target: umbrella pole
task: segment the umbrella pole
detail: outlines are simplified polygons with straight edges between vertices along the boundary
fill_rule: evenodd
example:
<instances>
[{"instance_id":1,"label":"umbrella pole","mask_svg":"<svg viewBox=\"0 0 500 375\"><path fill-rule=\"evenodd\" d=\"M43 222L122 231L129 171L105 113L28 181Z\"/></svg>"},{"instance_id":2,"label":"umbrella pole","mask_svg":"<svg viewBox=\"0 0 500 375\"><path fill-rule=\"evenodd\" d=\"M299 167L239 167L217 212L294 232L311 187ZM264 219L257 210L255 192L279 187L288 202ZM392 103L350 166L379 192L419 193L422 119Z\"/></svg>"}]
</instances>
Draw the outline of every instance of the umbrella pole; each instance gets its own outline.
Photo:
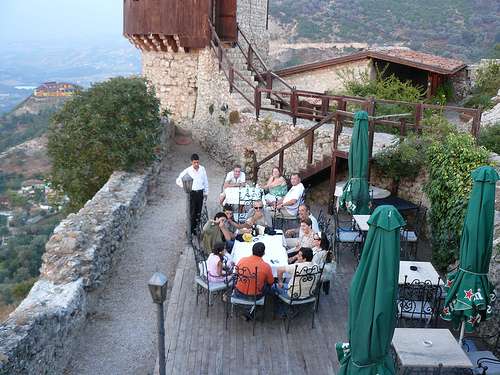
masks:
<instances>
[{"instance_id":1,"label":"umbrella pole","mask_svg":"<svg viewBox=\"0 0 500 375\"><path fill-rule=\"evenodd\" d=\"M463 345L463 340L465 333L465 321L463 321L461 322L460 335L459 342L458 342L461 348Z\"/></svg>"}]
</instances>

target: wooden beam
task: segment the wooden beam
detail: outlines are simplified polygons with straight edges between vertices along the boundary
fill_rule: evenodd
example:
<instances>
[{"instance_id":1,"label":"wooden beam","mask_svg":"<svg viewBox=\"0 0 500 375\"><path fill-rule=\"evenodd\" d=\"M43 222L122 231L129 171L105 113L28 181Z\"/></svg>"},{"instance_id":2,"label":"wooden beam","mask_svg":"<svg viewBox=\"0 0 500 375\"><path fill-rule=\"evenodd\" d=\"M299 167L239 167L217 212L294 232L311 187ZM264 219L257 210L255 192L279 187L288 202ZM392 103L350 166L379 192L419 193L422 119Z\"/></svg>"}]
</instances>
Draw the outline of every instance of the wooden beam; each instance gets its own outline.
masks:
<instances>
[{"instance_id":1,"label":"wooden beam","mask_svg":"<svg viewBox=\"0 0 500 375\"><path fill-rule=\"evenodd\" d=\"M134 44L139 47L142 51L146 51L146 52L150 51L150 47L144 43L144 42L140 37L139 35L133 35L133 39L135 43Z\"/></svg>"},{"instance_id":2,"label":"wooden beam","mask_svg":"<svg viewBox=\"0 0 500 375\"><path fill-rule=\"evenodd\" d=\"M161 51L165 52L169 51L168 50L167 46L163 43L163 41L159 36L158 34L150 34L150 39L151 37L153 42Z\"/></svg>"},{"instance_id":3,"label":"wooden beam","mask_svg":"<svg viewBox=\"0 0 500 375\"><path fill-rule=\"evenodd\" d=\"M167 45L169 45L171 48L173 52L178 52L179 48L177 43L173 36L169 35L159 34L160 38L164 41L166 41Z\"/></svg>"},{"instance_id":4,"label":"wooden beam","mask_svg":"<svg viewBox=\"0 0 500 375\"><path fill-rule=\"evenodd\" d=\"M141 35L139 36L146 46L147 45L150 49L151 50L155 50L153 51L158 52L158 50L154 44L152 42L147 35Z\"/></svg>"}]
</instances>

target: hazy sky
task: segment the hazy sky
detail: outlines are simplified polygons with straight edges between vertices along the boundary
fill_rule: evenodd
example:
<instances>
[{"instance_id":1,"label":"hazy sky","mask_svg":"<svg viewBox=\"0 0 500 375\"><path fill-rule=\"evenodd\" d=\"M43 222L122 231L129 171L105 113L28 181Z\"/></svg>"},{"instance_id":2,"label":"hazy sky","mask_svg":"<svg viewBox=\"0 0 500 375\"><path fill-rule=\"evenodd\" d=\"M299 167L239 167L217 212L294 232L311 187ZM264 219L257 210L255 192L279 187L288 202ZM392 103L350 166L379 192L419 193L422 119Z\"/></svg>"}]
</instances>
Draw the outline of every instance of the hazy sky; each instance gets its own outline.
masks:
<instances>
[{"instance_id":1,"label":"hazy sky","mask_svg":"<svg viewBox=\"0 0 500 375\"><path fill-rule=\"evenodd\" d=\"M0 0L0 34L2 38L9 37L16 39L21 38L44 38L56 35L65 35L70 36L95 34L109 36L120 36L123 31L123 0Z\"/></svg>"}]
</instances>

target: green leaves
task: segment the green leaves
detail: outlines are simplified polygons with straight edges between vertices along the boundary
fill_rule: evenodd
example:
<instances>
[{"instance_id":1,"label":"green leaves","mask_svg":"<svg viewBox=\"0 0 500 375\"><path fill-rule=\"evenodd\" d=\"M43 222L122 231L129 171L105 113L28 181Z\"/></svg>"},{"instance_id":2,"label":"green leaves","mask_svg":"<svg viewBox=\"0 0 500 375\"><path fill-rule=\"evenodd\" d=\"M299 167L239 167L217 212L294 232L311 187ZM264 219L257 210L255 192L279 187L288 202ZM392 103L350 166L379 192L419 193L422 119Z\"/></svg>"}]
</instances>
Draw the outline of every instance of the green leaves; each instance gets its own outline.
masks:
<instances>
[{"instance_id":1,"label":"green leaves","mask_svg":"<svg viewBox=\"0 0 500 375\"><path fill-rule=\"evenodd\" d=\"M152 162L159 147L159 121L159 101L155 96L154 89L143 77L117 77L105 82L93 84L87 91L77 91L74 99L66 104L60 113L53 116L53 121L48 138L48 155L53 157L50 181L55 189L68 196L70 200L70 209L76 211L102 187L114 170L121 169L129 171L138 166Z\"/></svg>"},{"instance_id":2,"label":"green leaves","mask_svg":"<svg viewBox=\"0 0 500 375\"><path fill-rule=\"evenodd\" d=\"M489 152L484 148L475 146L475 140L470 134L458 133L450 133L435 141L428 147L426 154L429 173L429 179L422 187L432 203L432 209L429 216L429 220L432 236L431 240L433 247L433 261L436 266L444 268L458 259L459 252L460 236L466 209L474 181L470 177L471 173L479 166L488 164Z\"/></svg>"}]
</instances>

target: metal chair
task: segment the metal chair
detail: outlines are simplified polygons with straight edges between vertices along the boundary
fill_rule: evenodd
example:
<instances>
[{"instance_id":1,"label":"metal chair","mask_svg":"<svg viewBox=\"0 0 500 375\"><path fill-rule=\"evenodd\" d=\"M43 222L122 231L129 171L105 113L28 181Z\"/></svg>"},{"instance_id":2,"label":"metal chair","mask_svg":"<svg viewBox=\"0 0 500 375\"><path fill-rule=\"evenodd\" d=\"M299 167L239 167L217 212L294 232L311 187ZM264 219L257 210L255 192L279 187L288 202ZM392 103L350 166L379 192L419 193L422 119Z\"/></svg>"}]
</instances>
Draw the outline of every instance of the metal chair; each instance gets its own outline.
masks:
<instances>
[{"instance_id":1,"label":"metal chair","mask_svg":"<svg viewBox=\"0 0 500 375\"><path fill-rule=\"evenodd\" d=\"M213 303L214 300L221 296L228 288L231 281L227 279L223 282L210 282L208 277L208 273L207 266L203 250L193 247L194 254L195 258L197 275L194 279L197 285L196 305L198 305L198 298L200 294L206 294L207 314L207 319L209 315L209 308Z\"/></svg>"},{"instance_id":2,"label":"metal chair","mask_svg":"<svg viewBox=\"0 0 500 375\"><path fill-rule=\"evenodd\" d=\"M338 265L340 262L340 255L346 248L350 248L351 252L353 252L358 258L360 253L360 248L363 243L363 238L362 234L355 226L352 220L347 221L343 221L339 220L339 216L337 210L335 206L333 206L334 217L335 227L335 238L334 242L335 256Z\"/></svg>"},{"instance_id":3,"label":"metal chair","mask_svg":"<svg viewBox=\"0 0 500 375\"><path fill-rule=\"evenodd\" d=\"M310 312L312 317L311 328L314 328L314 316L317 310L317 305L319 301L320 283L323 267L316 265L309 267L305 266L299 269L299 265L296 265L293 276L289 283L289 298L288 298L278 293L278 300L284 307L285 315L286 333L288 333L291 319L297 315L301 311L309 307ZM296 286L294 281L298 279L299 281Z\"/></svg>"},{"instance_id":4,"label":"metal chair","mask_svg":"<svg viewBox=\"0 0 500 375\"><path fill-rule=\"evenodd\" d=\"M294 217L295 216L286 216L279 212L275 216L274 223L275 227L284 231L288 229L295 228L300 219L298 215ZM310 185L304 189L301 195L298 200L298 205L297 207L305 203Z\"/></svg>"},{"instance_id":5,"label":"metal chair","mask_svg":"<svg viewBox=\"0 0 500 375\"><path fill-rule=\"evenodd\" d=\"M409 225L405 228L401 230L401 249L403 253L402 258L404 260L415 260L416 258L418 247L418 240L419 240L427 211L427 207L420 205L417 213L415 221Z\"/></svg>"},{"instance_id":6,"label":"metal chair","mask_svg":"<svg viewBox=\"0 0 500 375\"><path fill-rule=\"evenodd\" d=\"M263 306L265 301L265 294L267 291L267 284L264 284L263 290L257 287L257 273L258 267L255 267L255 272L253 272L247 267L235 267L231 281L231 286L228 293L226 313L226 330L228 326L228 319L232 317L236 309L236 315L239 309L246 318L252 321L252 328L253 336L255 333L255 324L257 317L257 310L258 306ZM237 287L239 292L246 296L244 297L240 297L235 295Z\"/></svg>"},{"instance_id":7,"label":"metal chair","mask_svg":"<svg viewBox=\"0 0 500 375\"><path fill-rule=\"evenodd\" d=\"M398 306L398 327L427 327L436 326L439 313L440 300L441 296L440 279L437 280L437 284L433 284L430 280L421 281L417 279L408 284L406 276L405 281L399 290L397 306Z\"/></svg>"},{"instance_id":8,"label":"metal chair","mask_svg":"<svg viewBox=\"0 0 500 375\"><path fill-rule=\"evenodd\" d=\"M330 218L323 214L323 210L320 210L320 212L317 219L318 223L319 230L324 233L328 236L331 234L330 230L330 226L331 218Z\"/></svg>"}]
</instances>

